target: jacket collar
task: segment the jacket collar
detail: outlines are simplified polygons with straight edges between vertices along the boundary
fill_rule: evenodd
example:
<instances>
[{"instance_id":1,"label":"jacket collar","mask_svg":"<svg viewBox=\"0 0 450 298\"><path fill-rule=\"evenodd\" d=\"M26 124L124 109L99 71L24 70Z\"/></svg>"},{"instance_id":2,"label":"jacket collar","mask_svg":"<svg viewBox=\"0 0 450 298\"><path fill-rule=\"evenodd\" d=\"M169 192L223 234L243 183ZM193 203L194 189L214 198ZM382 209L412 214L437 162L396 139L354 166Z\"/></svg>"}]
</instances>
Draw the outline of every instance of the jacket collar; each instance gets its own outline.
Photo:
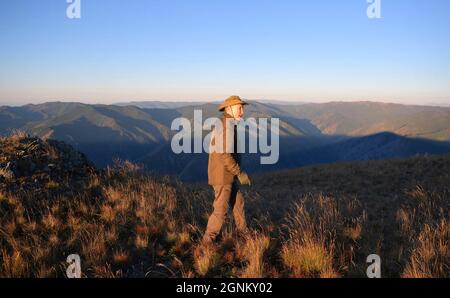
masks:
<instances>
[{"instance_id":1,"label":"jacket collar","mask_svg":"<svg viewBox=\"0 0 450 298\"><path fill-rule=\"evenodd\" d=\"M223 113L223 118L225 118L225 120L231 121L232 124L236 125L240 122L236 120L235 121L234 117L226 112Z\"/></svg>"},{"instance_id":2,"label":"jacket collar","mask_svg":"<svg viewBox=\"0 0 450 298\"><path fill-rule=\"evenodd\" d=\"M224 117L225 118L234 118L234 117L226 112L223 113Z\"/></svg>"}]
</instances>

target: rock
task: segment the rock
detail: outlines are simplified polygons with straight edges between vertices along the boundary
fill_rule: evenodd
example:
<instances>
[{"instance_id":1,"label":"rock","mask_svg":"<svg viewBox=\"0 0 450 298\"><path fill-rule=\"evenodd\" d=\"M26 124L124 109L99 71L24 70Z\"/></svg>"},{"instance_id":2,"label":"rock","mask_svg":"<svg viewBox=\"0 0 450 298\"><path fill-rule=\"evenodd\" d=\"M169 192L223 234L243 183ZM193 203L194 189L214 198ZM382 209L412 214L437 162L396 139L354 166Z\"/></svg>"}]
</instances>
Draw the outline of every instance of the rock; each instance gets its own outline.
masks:
<instances>
[{"instance_id":1,"label":"rock","mask_svg":"<svg viewBox=\"0 0 450 298\"><path fill-rule=\"evenodd\" d=\"M46 192L47 185L45 181L59 181L61 185L73 183L77 184L89 178L90 175L96 171L92 163L87 159L85 155L79 152L69 145L55 140L42 140L38 138L29 137L18 140L5 138L0 140L0 181L3 188L13 191L24 189L36 191L44 189Z\"/></svg>"},{"instance_id":2,"label":"rock","mask_svg":"<svg viewBox=\"0 0 450 298\"><path fill-rule=\"evenodd\" d=\"M31 159L21 159L17 161L17 166L16 175L21 176L25 176L30 175L34 172L35 168L35 165Z\"/></svg>"}]
</instances>

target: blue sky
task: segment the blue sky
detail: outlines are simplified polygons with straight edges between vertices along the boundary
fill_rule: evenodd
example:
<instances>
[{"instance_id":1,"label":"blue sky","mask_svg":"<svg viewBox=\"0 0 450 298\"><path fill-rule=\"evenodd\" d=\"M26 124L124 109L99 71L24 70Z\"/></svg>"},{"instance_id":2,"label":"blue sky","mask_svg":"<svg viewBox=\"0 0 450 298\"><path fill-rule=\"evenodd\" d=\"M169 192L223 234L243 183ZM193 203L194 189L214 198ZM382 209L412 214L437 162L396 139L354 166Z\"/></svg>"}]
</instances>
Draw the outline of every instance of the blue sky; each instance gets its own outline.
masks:
<instances>
[{"instance_id":1,"label":"blue sky","mask_svg":"<svg viewBox=\"0 0 450 298\"><path fill-rule=\"evenodd\" d=\"M23 104L57 100L107 103L136 100L218 100L237 93L245 98L309 101L313 102L366 100L420 104L435 103L450 103L450 0L381 0L381 19L369 19L366 14L366 0L163 0L81 0L81 19L70 19L66 17L67 0L1 0L0 8L0 104Z\"/></svg>"}]
</instances>

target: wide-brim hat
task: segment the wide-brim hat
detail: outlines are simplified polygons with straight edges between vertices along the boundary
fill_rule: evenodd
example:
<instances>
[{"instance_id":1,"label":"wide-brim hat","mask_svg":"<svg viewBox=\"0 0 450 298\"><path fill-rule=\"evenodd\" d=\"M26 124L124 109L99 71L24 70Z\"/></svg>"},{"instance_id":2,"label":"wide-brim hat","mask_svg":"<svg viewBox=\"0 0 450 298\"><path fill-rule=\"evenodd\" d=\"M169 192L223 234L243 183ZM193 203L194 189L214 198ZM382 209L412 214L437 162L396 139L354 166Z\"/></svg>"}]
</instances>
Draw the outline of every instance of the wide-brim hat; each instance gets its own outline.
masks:
<instances>
[{"instance_id":1,"label":"wide-brim hat","mask_svg":"<svg viewBox=\"0 0 450 298\"><path fill-rule=\"evenodd\" d=\"M219 107L219 111L222 111L227 107L239 104L244 105L248 105L248 103L242 100L241 99L239 96L231 96L225 100Z\"/></svg>"}]
</instances>

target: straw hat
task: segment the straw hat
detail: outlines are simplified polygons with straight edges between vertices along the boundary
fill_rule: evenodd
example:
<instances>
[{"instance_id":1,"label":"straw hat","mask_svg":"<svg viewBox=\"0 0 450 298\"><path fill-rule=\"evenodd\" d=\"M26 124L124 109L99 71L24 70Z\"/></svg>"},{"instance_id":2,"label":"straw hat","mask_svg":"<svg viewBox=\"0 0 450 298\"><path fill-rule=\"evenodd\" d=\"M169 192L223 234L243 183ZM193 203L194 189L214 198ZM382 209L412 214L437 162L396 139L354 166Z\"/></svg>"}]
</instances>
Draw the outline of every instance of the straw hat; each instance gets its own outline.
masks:
<instances>
[{"instance_id":1,"label":"straw hat","mask_svg":"<svg viewBox=\"0 0 450 298\"><path fill-rule=\"evenodd\" d=\"M225 108L231 106L239 104L246 105L248 105L248 103L241 100L242 99L238 96L234 96L236 95L232 96L231 96L224 101L225 102L221 104L219 108L219 111L224 111Z\"/></svg>"}]
</instances>

